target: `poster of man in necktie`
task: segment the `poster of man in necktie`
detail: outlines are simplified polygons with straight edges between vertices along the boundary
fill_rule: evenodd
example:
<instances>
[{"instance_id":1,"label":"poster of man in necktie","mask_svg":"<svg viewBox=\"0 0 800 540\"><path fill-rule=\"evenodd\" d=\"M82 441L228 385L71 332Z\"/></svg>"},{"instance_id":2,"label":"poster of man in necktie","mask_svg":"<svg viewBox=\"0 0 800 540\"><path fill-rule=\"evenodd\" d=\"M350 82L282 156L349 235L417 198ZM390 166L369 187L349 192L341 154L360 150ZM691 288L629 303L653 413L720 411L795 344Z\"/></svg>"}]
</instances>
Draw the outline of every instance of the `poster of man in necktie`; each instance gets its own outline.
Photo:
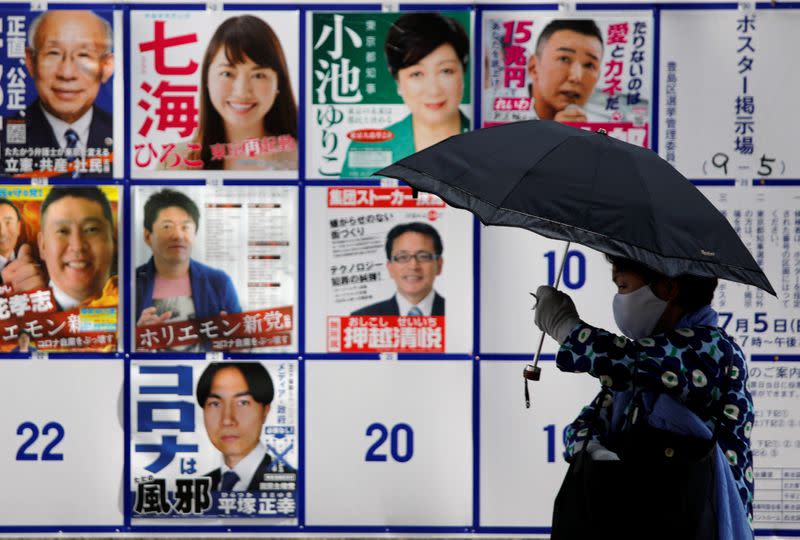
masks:
<instances>
[{"instance_id":1,"label":"poster of man in necktie","mask_svg":"<svg viewBox=\"0 0 800 540\"><path fill-rule=\"evenodd\" d=\"M180 520L219 519L228 524L297 525L298 409L298 363L292 360L253 361L139 360L131 362L131 408L131 476L130 485L133 523L144 524L160 519Z\"/></svg>"},{"instance_id":2,"label":"poster of man in necktie","mask_svg":"<svg viewBox=\"0 0 800 540\"><path fill-rule=\"evenodd\" d=\"M327 299L327 303L318 300L308 306L307 349L329 352L391 352L430 353L467 352L471 350L472 304L472 218L467 212L448 207L437 197L423 192L414 198L410 187L384 186L366 187L333 187L308 190L309 219L308 230L325 230L325 234L308 238L307 268L312 269L307 276L307 287L320 287L319 291L307 292L307 298Z\"/></svg>"},{"instance_id":3,"label":"poster of man in necktie","mask_svg":"<svg viewBox=\"0 0 800 540\"><path fill-rule=\"evenodd\" d=\"M123 122L113 122L116 101L117 109L122 109L121 64L121 40L114 30L121 27L121 12L106 10L57 9L39 12L29 11L7 11L0 15L0 81L0 174L10 177L83 177L102 178L121 177L123 173L123 158L120 144L115 148L114 141L121 141Z\"/></svg>"}]
</instances>

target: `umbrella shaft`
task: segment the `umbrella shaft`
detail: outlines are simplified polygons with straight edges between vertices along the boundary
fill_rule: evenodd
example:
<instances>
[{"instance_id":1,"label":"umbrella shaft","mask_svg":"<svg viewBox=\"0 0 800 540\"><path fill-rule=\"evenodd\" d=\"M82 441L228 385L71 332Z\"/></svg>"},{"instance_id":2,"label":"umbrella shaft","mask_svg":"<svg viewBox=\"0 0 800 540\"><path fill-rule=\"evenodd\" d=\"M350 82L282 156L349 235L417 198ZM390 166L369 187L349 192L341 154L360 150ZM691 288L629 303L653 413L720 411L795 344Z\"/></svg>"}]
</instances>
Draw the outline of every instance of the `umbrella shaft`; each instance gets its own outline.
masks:
<instances>
[{"instance_id":1,"label":"umbrella shaft","mask_svg":"<svg viewBox=\"0 0 800 540\"><path fill-rule=\"evenodd\" d=\"M569 250L570 246L570 242L567 242L564 250L558 272L555 281L554 286L557 290L558 288L565 263ZM545 338L545 334L546 333L542 332L536 353L533 366L537 368L541 350Z\"/></svg>"}]
</instances>

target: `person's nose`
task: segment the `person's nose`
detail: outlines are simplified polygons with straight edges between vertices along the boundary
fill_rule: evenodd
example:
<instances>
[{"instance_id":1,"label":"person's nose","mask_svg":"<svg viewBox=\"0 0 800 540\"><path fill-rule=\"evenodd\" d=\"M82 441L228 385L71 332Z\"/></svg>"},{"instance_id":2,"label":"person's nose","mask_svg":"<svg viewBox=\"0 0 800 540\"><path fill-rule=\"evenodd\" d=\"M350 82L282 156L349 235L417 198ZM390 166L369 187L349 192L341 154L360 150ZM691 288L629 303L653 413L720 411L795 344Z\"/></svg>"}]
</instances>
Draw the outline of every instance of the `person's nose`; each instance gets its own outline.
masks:
<instances>
[{"instance_id":1,"label":"person's nose","mask_svg":"<svg viewBox=\"0 0 800 540\"><path fill-rule=\"evenodd\" d=\"M82 251L87 244L87 240L83 233L79 227L74 227L70 232L68 238L68 248L73 251Z\"/></svg>"},{"instance_id":2,"label":"person's nose","mask_svg":"<svg viewBox=\"0 0 800 540\"><path fill-rule=\"evenodd\" d=\"M236 77L233 82L233 95L236 97L245 97L249 95L250 89L250 79L249 75L244 73L239 73Z\"/></svg>"},{"instance_id":3,"label":"person's nose","mask_svg":"<svg viewBox=\"0 0 800 540\"><path fill-rule=\"evenodd\" d=\"M68 80L75 79L78 74L79 67L70 54L65 53L59 61L58 61L56 74L59 78Z\"/></svg>"},{"instance_id":4,"label":"person's nose","mask_svg":"<svg viewBox=\"0 0 800 540\"><path fill-rule=\"evenodd\" d=\"M226 405L223 405L222 422L224 426L232 426L236 424L236 418L235 413L234 406L230 404Z\"/></svg>"},{"instance_id":5,"label":"person's nose","mask_svg":"<svg viewBox=\"0 0 800 540\"><path fill-rule=\"evenodd\" d=\"M442 85L438 78L439 77L425 77L425 80L423 82L425 90L426 95L431 96L439 96L442 92Z\"/></svg>"},{"instance_id":6,"label":"person's nose","mask_svg":"<svg viewBox=\"0 0 800 540\"><path fill-rule=\"evenodd\" d=\"M570 66L569 73L569 81L572 82L577 83L581 81L584 69L579 62L572 62Z\"/></svg>"}]
</instances>

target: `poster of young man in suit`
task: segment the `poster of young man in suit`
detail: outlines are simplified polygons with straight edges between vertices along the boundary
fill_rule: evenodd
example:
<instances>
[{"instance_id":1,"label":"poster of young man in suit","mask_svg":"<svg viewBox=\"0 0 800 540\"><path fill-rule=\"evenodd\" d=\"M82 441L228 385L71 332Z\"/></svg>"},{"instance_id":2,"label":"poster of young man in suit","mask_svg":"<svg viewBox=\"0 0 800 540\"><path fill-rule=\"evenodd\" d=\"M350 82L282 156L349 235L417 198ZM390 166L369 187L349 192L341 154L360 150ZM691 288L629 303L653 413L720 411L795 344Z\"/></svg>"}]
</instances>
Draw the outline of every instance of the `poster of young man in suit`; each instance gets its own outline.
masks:
<instances>
[{"instance_id":1,"label":"poster of young man in suit","mask_svg":"<svg viewBox=\"0 0 800 540\"><path fill-rule=\"evenodd\" d=\"M439 197L423 193L414 198L410 187L334 187L308 190L309 230L326 232L308 237L307 256L308 280L307 298L326 298L328 303L314 302L309 305L309 350L320 348L329 352L395 352L428 353L467 352L471 346L472 302L472 218L467 212L447 207ZM324 344L317 341L318 332L324 333ZM315 288L325 283L318 296Z\"/></svg>"},{"instance_id":2,"label":"poster of young man in suit","mask_svg":"<svg viewBox=\"0 0 800 540\"><path fill-rule=\"evenodd\" d=\"M116 186L76 186L0 185L0 328L0 351L25 353L44 352L77 352L82 351L109 352L117 350L119 290L118 275L118 240L117 233L120 191Z\"/></svg>"},{"instance_id":3,"label":"poster of young man in suit","mask_svg":"<svg viewBox=\"0 0 800 540\"><path fill-rule=\"evenodd\" d=\"M245 186L189 187L142 186L134 188L133 222L138 233L133 240L134 289L131 303L136 327L134 348L139 351L192 351L285 352L296 350L295 308L297 295L297 189L289 186Z\"/></svg>"},{"instance_id":4,"label":"poster of young man in suit","mask_svg":"<svg viewBox=\"0 0 800 540\"><path fill-rule=\"evenodd\" d=\"M298 409L298 366L296 361L193 361L135 360L131 367L131 470L130 487L134 523L146 523L158 519L221 519L227 524L272 524L291 525L297 523Z\"/></svg>"},{"instance_id":5,"label":"poster of young man in suit","mask_svg":"<svg viewBox=\"0 0 800 540\"><path fill-rule=\"evenodd\" d=\"M115 30L122 27L121 13L110 10L55 9L38 12L28 11L9 11L0 15L0 37L6 43L0 50L0 149L1 155L0 174L11 177L76 177L108 178L121 176L123 160L121 144L122 122L114 122L114 113L122 110L121 66L121 40Z\"/></svg>"}]
</instances>

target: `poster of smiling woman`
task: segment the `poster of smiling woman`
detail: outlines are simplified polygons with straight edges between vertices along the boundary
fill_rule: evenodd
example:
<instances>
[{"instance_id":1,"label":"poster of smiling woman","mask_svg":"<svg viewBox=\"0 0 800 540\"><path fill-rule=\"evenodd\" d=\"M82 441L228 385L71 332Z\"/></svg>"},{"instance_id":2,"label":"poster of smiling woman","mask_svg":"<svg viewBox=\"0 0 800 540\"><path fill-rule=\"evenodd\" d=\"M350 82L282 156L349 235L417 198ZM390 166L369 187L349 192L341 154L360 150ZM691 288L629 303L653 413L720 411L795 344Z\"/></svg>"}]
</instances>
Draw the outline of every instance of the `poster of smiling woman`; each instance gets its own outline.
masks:
<instances>
[{"instance_id":1,"label":"poster of smiling woman","mask_svg":"<svg viewBox=\"0 0 800 540\"><path fill-rule=\"evenodd\" d=\"M298 57L299 17L297 11L239 12L133 10L131 14L131 74L130 89L132 97L131 154L133 176L140 178L221 177L274 178L296 179L298 166L297 125Z\"/></svg>"},{"instance_id":2,"label":"poster of smiling woman","mask_svg":"<svg viewBox=\"0 0 800 540\"><path fill-rule=\"evenodd\" d=\"M310 32L307 47L311 53L306 80L311 81L307 101L307 178L364 178L397 160L471 128L471 12L434 12L394 13L309 13Z\"/></svg>"},{"instance_id":3,"label":"poster of smiling woman","mask_svg":"<svg viewBox=\"0 0 800 540\"><path fill-rule=\"evenodd\" d=\"M114 122L114 115L123 109L121 34L122 12L110 10L56 9L43 11L13 10L0 12L0 127L0 175L21 178L86 177L99 178L122 177L124 157L121 144L123 128L122 121Z\"/></svg>"}]
</instances>

